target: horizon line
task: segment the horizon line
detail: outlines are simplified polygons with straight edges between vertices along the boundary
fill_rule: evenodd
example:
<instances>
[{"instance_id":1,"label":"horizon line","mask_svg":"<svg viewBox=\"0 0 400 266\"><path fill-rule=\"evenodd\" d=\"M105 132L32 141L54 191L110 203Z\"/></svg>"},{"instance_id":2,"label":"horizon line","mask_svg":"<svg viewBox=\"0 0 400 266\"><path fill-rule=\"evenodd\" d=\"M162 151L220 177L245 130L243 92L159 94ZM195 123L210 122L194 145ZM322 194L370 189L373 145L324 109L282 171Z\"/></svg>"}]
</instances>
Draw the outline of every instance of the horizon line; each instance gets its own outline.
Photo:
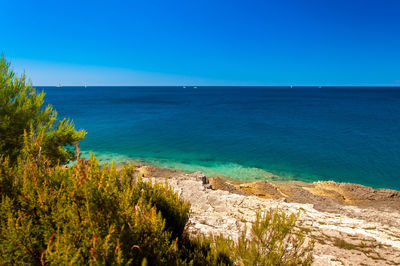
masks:
<instances>
[{"instance_id":1,"label":"horizon line","mask_svg":"<svg viewBox=\"0 0 400 266\"><path fill-rule=\"evenodd\" d=\"M400 88L400 85L60 85L31 85L34 87L55 87L59 88L72 87L87 87L85 88L94 87L178 87L183 88L216 87L280 87L284 88L288 87L292 88L297 87L306 87L327 88L354 87L359 87L382 88Z\"/></svg>"}]
</instances>

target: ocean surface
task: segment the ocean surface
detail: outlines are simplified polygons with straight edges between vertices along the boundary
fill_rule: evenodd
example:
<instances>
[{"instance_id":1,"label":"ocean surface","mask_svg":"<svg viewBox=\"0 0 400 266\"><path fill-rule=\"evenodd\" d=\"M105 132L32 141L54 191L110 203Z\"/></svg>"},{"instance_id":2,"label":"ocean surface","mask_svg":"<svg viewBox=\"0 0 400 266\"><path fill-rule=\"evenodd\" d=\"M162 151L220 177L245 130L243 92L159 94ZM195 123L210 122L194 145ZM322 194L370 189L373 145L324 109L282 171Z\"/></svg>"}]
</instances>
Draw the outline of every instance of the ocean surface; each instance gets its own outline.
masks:
<instances>
[{"instance_id":1,"label":"ocean surface","mask_svg":"<svg viewBox=\"0 0 400 266\"><path fill-rule=\"evenodd\" d=\"M60 117L70 117L78 128L84 128L88 133L86 139L81 142L81 148L86 156L90 150L102 161L114 160L118 163L133 160L151 163L158 166L191 171L201 171L210 176L220 175L245 180L261 179L282 181L295 180L309 181L324 180L358 183L378 188L391 188L400 190L400 88L344 87L197 87L60 87L36 87L46 93L45 100L57 110Z\"/></svg>"}]
</instances>

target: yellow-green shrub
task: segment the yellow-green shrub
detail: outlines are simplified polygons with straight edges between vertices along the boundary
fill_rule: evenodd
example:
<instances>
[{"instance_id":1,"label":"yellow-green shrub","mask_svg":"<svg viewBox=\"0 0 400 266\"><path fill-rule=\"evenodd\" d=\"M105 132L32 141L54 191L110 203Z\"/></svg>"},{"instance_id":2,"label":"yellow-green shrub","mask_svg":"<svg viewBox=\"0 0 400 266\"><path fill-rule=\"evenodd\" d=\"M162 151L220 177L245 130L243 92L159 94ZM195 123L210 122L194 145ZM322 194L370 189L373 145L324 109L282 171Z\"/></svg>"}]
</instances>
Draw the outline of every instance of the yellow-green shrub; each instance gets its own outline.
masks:
<instances>
[{"instance_id":1,"label":"yellow-green shrub","mask_svg":"<svg viewBox=\"0 0 400 266\"><path fill-rule=\"evenodd\" d=\"M25 146L23 154L16 165L10 165L9 161L3 158L0 163L0 190L1 194L0 215L0 264L64 264L68 263L87 264L140 264L145 257L150 265L177 265L200 261L211 263L214 258L210 252L202 253L194 250L204 248L199 245L191 245L183 231L188 220L189 204L181 199L167 186L143 182L134 176L134 168L129 165L118 171L113 164L100 168L93 154L89 160L79 159L73 167L66 169L60 166L51 167L49 161L42 157L40 150L41 139L34 136L25 134ZM189 245L182 249L184 243Z\"/></svg>"},{"instance_id":2,"label":"yellow-green shrub","mask_svg":"<svg viewBox=\"0 0 400 266\"><path fill-rule=\"evenodd\" d=\"M214 254L221 254L228 253L232 261L239 265L310 265L312 261L312 257L313 241L307 240L305 236L304 231L296 227L297 216L293 214L288 215L281 211L272 209L265 213L257 212L256 220L252 225L249 238L246 230L243 230L237 241L229 240L222 236L215 237L213 245L214 250Z\"/></svg>"}]
</instances>

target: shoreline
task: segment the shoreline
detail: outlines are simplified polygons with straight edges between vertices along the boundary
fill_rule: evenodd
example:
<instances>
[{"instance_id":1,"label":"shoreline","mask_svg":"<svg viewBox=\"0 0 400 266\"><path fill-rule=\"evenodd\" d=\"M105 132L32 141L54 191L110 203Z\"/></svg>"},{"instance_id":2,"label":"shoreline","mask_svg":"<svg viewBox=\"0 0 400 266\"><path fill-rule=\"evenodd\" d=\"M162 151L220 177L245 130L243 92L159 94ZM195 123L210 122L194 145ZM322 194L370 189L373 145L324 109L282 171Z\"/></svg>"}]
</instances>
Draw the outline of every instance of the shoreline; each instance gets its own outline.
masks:
<instances>
[{"instance_id":1,"label":"shoreline","mask_svg":"<svg viewBox=\"0 0 400 266\"><path fill-rule=\"evenodd\" d=\"M261 181L265 181L269 183L288 184L311 184L319 182L326 182L343 183L362 186L376 190L383 190L381 189L399 191L400 189L389 188L376 185L375 186L362 184L355 182L347 182L335 181L334 178L319 179L313 180L313 178L296 178L294 179L288 176L281 176L260 168L248 167L242 166L238 164L238 166L243 167L243 172L247 171L256 170L258 174L253 174L245 179L238 178L222 174L217 170L209 169L211 170L205 170L207 166L196 166L190 167L190 164L178 163L174 166L169 166L167 162L158 161L154 159L134 158L118 154L104 154L100 152L95 152L96 157L99 161L99 163L111 163L113 160L116 165L122 165L132 163L135 165L147 165L165 169L184 172L188 173L199 172L205 173L207 176L220 178L223 180L228 180L231 182L236 183L236 181L243 183ZM86 151L82 151L85 158L89 158L90 152Z\"/></svg>"},{"instance_id":2,"label":"shoreline","mask_svg":"<svg viewBox=\"0 0 400 266\"><path fill-rule=\"evenodd\" d=\"M380 210L389 208L400 212L400 191L391 189L381 188L377 189L359 184L353 183L330 181L321 181L309 182L290 180L283 182L279 180L238 180L233 178L222 176L210 176L208 178L210 185L213 190L222 190L237 194L246 195L252 195L266 199L283 200L287 202L310 204L314 204L315 208L322 211L328 211L332 209L336 209L340 206L353 206L374 208ZM152 165L139 163L141 164L135 164L145 176L150 175L159 178L162 176L173 176L185 174L189 174L204 173L198 172L188 172L180 170L167 168L162 168Z\"/></svg>"}]
</instances>

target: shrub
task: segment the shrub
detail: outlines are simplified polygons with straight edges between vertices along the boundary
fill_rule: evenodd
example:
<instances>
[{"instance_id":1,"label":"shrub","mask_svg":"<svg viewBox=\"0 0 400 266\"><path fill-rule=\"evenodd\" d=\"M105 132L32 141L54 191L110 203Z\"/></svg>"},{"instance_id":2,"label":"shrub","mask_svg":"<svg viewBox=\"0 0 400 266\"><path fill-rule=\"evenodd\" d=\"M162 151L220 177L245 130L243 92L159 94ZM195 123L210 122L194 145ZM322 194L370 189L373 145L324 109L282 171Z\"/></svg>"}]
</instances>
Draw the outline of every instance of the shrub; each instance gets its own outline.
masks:
<instances>
[{"instance_id":1,"label":"shrub","mask_svg":"<svg viewBox=\"0 0 400 266\"><path fill-rule=\"evenodd\" d=\"M2 159L0 163L0 190L1 194L0 213L0 264L126 264L139 265L144 259L151 265L213 264L216 259L208 243L198 243L189 239L183 231L188 219L190 204L180 198L168 186L146 183L134 177L134 167L129 165L117 170L113 164L100 167L93 154L89 160L80 158L74 166L66 169L60 166L52 167L50 162L39 153L43 135L24 134L25 146L19 159L15 165L11 165L9 159Z\"/></svg>"},{"instance_id":2,"label":"shrub","mask_svg":"<svg viewBox=\"0 0 400 266\"><path fill-rule=\"evenodd\" d=\"M214 247L217 252L230 254L230 259L240 265L310 265L312 261L312 256L311 252L313 248L313 241L306 242L304 232L300 229L296 229L297 216L293 214L288 215L278 210L271 210L263 214L257 213L256 221L253 223L249 237L245 229L236 242L232 240L227 239L222 236L216 237Z\"/></svg>"},{"instance_id":3,"label":"shrub","mask_svg":"<svg viewBox=\"0 0 400 266\"><path fill-rule=\"evenodd\" d=\"M17 77L15 73L10 69L10 64L6 62L3 54L0 60L0 156L9 157L10 163L14 164L21 153L23 140L24 131L30 131L31 128L35 135L43 131L43 139L41 147L41 153L49 158L50 163L54 165L58 163L63 164L74 158L74 149L73 145L78 141L84 138L85 132L75 130L72 121L65 119L61 121L57 120L57 112L50 106L43 108L44 98L44 93L38 93L32 86L31 82L27 82L25 76Z\"/></svg>"}]
</instances>

